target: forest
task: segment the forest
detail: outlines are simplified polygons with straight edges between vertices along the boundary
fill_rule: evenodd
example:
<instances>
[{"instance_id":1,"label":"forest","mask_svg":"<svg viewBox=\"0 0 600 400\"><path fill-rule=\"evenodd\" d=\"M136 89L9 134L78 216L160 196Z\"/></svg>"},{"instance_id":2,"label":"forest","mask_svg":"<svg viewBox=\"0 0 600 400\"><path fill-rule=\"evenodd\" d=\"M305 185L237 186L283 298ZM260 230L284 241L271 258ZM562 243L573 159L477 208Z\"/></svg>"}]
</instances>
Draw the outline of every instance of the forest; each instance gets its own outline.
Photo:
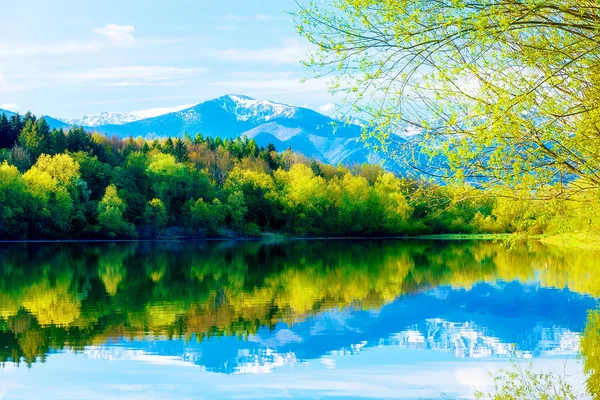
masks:
<instances>
[{"instance_id":1,"label":"forest","mask_svg":"<svg viewBox=\"0 0 600 400\"><path fill-rule=\"evenodd\" d=\"M178 238L258 236L269 234L292 236L405 236L448 233L501 233L554 234L565 232L597 232L600 221L585 193L575 200L537 200L506 189L484 189L466 184L411 178L394 174L377 165L329 165L288 150L278 153L274 146L258 147L255 141L244 137L233 140L187 135L183 138L125 139L111 138L76 127L69 130L51 129L43 118L28 114L0 115L0 239L124 238Z\"/></svg>"}]
</instances>

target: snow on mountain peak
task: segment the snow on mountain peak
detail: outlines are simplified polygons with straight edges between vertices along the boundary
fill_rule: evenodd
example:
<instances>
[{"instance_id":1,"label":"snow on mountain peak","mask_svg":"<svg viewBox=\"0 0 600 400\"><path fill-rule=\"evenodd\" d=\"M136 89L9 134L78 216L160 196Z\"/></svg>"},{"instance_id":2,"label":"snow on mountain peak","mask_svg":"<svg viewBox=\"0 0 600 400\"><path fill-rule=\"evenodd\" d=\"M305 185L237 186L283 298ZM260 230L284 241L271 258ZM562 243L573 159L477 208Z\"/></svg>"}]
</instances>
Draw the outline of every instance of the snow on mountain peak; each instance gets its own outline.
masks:
<instances>
[{"instance_id":1,"label":"snow on mountain peak","mask_svg":"<svg viewBox=\"0 0 600 400\"><path fill-rule=\"evenodd\" d=\"M282 117L289 118L293 117L297 110L296 107L291 106L266 100L258 100L242 95L228 95L221 98L223 101L222 107L226 110L234 113L239 121L246 121L250 120L259 121L268 121L272 119Z\"/></svg>"},{"instance_id":2,"label":"snow on mountain peak","mask_svg":"<svg viewBox=\"0 0 600 400\"><path fill-rule=\"evenodd\" d=\"M162 115L173 112L179 111L193 106L193 103L169 108L166 107L147 109L125 113L117 112L104 112L94 115L86 115L80 118L68 119L62 119L61 121L71 125L78 125L91 127L95 127L103 125L120 125Z\"/></svg>"},{"instance_id":3,"label":"snow on mountain peak","mask_svg":"<svg viewBox=\"0 0 600 400\"><path fill-rule=\"evenodd\" d=\"M72 125L77 125L93 127L110 124L115 125L121 125L127 123L136 121L144 117L139 117L133 113L104 112L96 115L86 115L80 118L66 119L62 119L63 122Z\"/></svg>"}]
</instances>

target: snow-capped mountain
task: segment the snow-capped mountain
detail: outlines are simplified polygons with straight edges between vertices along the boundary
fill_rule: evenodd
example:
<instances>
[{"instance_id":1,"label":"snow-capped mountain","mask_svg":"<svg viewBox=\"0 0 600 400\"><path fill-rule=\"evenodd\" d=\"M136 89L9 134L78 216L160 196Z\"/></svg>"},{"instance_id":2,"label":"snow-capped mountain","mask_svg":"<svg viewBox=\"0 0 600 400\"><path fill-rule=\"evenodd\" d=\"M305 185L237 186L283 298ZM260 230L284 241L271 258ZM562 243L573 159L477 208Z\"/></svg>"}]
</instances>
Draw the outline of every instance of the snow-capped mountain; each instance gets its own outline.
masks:
<instances>
[{"instance_id":1,"label":"snow-capped mountain","mask_svg":"<svg viewBox=\"0 0 600 400\"><path fill-rule=\"evenodd\" d=\"M121 125L143 119L134 113L103 112L103 113L95 115L86 115L80 118L68 119L63 119L62 121L71 125L91 127L95 127L108 124Z\"/></svg>"},{"instance_id":2,"label":"snow-capped mountain","mask_svg":"<svg viewBox=\"0 0 600 400\"><path fill-rule=\"evenodd\" d=\"M90 127L95 127L105 125L121 125L132 122L138 121L143 119L150 118L181 110L190 107L190 105L184 105L184 106L165 108L155 108L124 113L118 112L105 112L94 115L86 115L80 118L64 119L60 120L70 125Z\"/></svg>"},{"instance_id":3,"label":"snow-capped mountain","mask_svg":"<svg viewBox=\"0 0 600 400\"><path fill-rule=\"evenodd\" d=\"M349 123L341 122L310 109L232 94L223 96L188 107L184 106L172 109L163 108L126 113L108 112L75 119L58 120L46 118L52 128L68 128L72 126L83 126L90 131L97 131L109 136L128 137L182 137L186 133L193 137L199 132L206 137L235 138L245 136L256 141L259 146L273 144L279 152L290 148L294 151L324 162L335 164L360 164L379 160L376 154L370 151L361 139L361 133L365 126L364 121ZM394 139L402 142L401 136Z\"/></svg>"},{"instance_id":4,"label":"snow-capped mountain","mask_svg":"<svg viewBox=\"0 0 600 400\"><path fill-rule=\"evenodd\" d=\"M335 164L340 163L348 164L369 162L373 156L361 139L362 126L340 122L310 109L283 104L267 100L259 100L241 95L226 95L179 111L123 124L98 125L94 129L107 135L116 135L120 137L181 137L186 133L193 137L198 133L208 137L235 138L244 135L255 140L261 147L272 143L280 152L289 148L295 151L322 161Z\"/></svg>"}]
</instances>

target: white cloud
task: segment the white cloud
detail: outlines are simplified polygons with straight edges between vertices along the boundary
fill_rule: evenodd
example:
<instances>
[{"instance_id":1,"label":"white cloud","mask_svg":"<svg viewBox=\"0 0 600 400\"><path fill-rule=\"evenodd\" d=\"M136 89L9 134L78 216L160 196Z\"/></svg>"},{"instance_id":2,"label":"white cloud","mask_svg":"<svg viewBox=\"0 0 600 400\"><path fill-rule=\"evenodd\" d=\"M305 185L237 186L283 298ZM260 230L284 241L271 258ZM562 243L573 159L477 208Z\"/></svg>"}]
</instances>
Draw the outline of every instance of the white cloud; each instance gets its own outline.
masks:
<instances>
[{"instance_id":1,"label":"white cloud","mask_svg":"<svg viewBox=\"0 0 600 400\"><path fill-rule=\"evenodd\" d=\"M336 106L334 103L326 103L328 104L324 104L318 107L318 111L319 111L322 113L326 113L330 112L334 110Z\"/></svg>"},{"instance_id":2,"label":"white cloud","mask_svg":"<svg viewBox=\"0 0 600 400\"><path fill-rule=\"evenodd\" d=\"M98 68L82 71L70 71L57 74L55 79L65 82L72 83L95 82L104 82L109 85L114 86L162 86L170 84L180 80L197 76L206 70L199 68L187 68L156 66L141 66L114 67L112 68Z\"/></svg>"},{"instance_id":3,"label":"white cloud","mask_svg":"<svg viewBox=\"0 0 600 400\"><path fill-rule=\"evenodd\" d=\"M26 57L43 56L56 55L60 56L78 54L88 54L95 53L104 48L103 44L96 42L90 42L86 43L80 42L69 42L53 44L32 44L8 42L2 42L0 45L0 58L13 57Z\"/></svg>"},{"instance_id":4,"label":"white cloud","mask_svg":"<svg viewBox=\"0 0 600 400\"><path fill-rule=\"evenodd\" d=\"M232 22L238 22L257 21L261 21L261 22L274 20L276 18L268 14L245 15L228 14L223 18L227 21Z\"/></svg>"},{"instance_id":5,"label":"white cloud","mask_svg":"<svg viewBox=\"0 0 600 400\"><path fill-rule=\"evenodd\" d=\"M135 46L137 42L133 35L135 31L135 27L131 25L124 25L110 24L100 28L94 29L94 32L101 35L106 37L111 40L114 45L125 47Z\"/></svg>"},{"instance_id":6,"label":"white cloud","mask_svg":"<svg viewBox=\"0 0 600 400\"><path fill-rule=\"evenodd\" d=\"M2 109L15 112L19 110L19 106L17 104L13 103L3 103L5 104L0 104L0 109Z\"/></svg>"},{"instance_id":7,"label":"white cloud","mask_svg":"<svg viewBox=\"0 0 600 400\"><path fill-rule=\"evenodd\" d=\"M179 84L176 82L151 82L145 81L147 82L141 81L119 81L121 82L107 83L106 86L115 87L159 87L176 86Z\"/></svg>"},{"instance_id":8,"label":"white cloud","mask_svg":"<svg viewBox=\"0 0 600 400\"><path fill-rule=\"evenodd\" d=\"M308 79L304 81L298 78L284 74L257 74L254 76L249 76L231 77L234 79L214 81L211 85L222 88L229 92L234 91L244 93L257 95L263 95L289 93L314 93L327 94L327 82L323 79Z\"/></svg>"},{"instance_id":9,"label":"white cloud","mask_svg":"<svg viewBox=\"0 0 600 400\"><path fill-rule=\"evenodd\" d=\"M309 45L294 39L288 40L283 41L283 46L275 48L270 48L249 50L232 48L224 50L207 50L208 55L213 55L223 60L241 62L253 62L277 64L289 64L298 63L300 59L306 55L311 48Z\"/></svg>"},{"instance_id":10,"label":"white cloud","mask_svg":"<svg viewBox=\"0 0 600 400\"><path fill-rule=\"evenodd\" d=\"M263 14L258 14L255 16L256 20L261 21L269 21L274 19L274 17L269 15Z\"/></svg>"}]
</instances>

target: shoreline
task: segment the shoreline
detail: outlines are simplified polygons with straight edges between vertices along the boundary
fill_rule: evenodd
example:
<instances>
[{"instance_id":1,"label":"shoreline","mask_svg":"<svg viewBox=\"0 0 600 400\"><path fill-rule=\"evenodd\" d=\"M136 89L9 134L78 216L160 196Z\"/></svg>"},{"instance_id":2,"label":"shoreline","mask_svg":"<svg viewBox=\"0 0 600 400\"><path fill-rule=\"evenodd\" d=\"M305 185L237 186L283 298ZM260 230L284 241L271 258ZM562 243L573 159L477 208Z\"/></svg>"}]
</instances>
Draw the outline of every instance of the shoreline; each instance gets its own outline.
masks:
<instances>
[{"instance_id":1,"label":"shoreline","mask_svg":"<svg viewBox=\"0 0 600 400\"><path fill-rule=\"evenodd\" d=\"M175 237L171 238L167 237L151 239L42 239L4 240L0 240L0 244L7 243L121 243L144 242L212 242L235 241L281 241L304 240L310 241L325 240L445 240L449 241L456 240L496 240L507 239L513 236L513 234L441 234L437 235L395 236L327 236L322 237L300 236L272 236L268 235L259 237L209 237L187 238L183 237L179 238ZM522 237L518 239L526 240L532 238Z\"/></svg>"},{"instance_id":2,"label":"shoreline","mask_svg":"<svg viewBox=\"0 0 600 400\"><path fill-rule=\"evenodd\" d=\"M548 247L555 247L593 251L600 251L600 236L580 233L571 233L567 234L541 235L507 234L445 234L398 236L328 236L320 237L275 235L269 234L259 237L199 237L195 238L181 237L165 237L150 239L40 239L14 240L0 240L0 244L24 244L97 243L163 243L174 242L182 243L187 242L191 243L214 242L265 242L306 241L380 241L385 240L408 241L494 241L498 242L519 241L536 241Z\"/></svg>"}]
</instances>

